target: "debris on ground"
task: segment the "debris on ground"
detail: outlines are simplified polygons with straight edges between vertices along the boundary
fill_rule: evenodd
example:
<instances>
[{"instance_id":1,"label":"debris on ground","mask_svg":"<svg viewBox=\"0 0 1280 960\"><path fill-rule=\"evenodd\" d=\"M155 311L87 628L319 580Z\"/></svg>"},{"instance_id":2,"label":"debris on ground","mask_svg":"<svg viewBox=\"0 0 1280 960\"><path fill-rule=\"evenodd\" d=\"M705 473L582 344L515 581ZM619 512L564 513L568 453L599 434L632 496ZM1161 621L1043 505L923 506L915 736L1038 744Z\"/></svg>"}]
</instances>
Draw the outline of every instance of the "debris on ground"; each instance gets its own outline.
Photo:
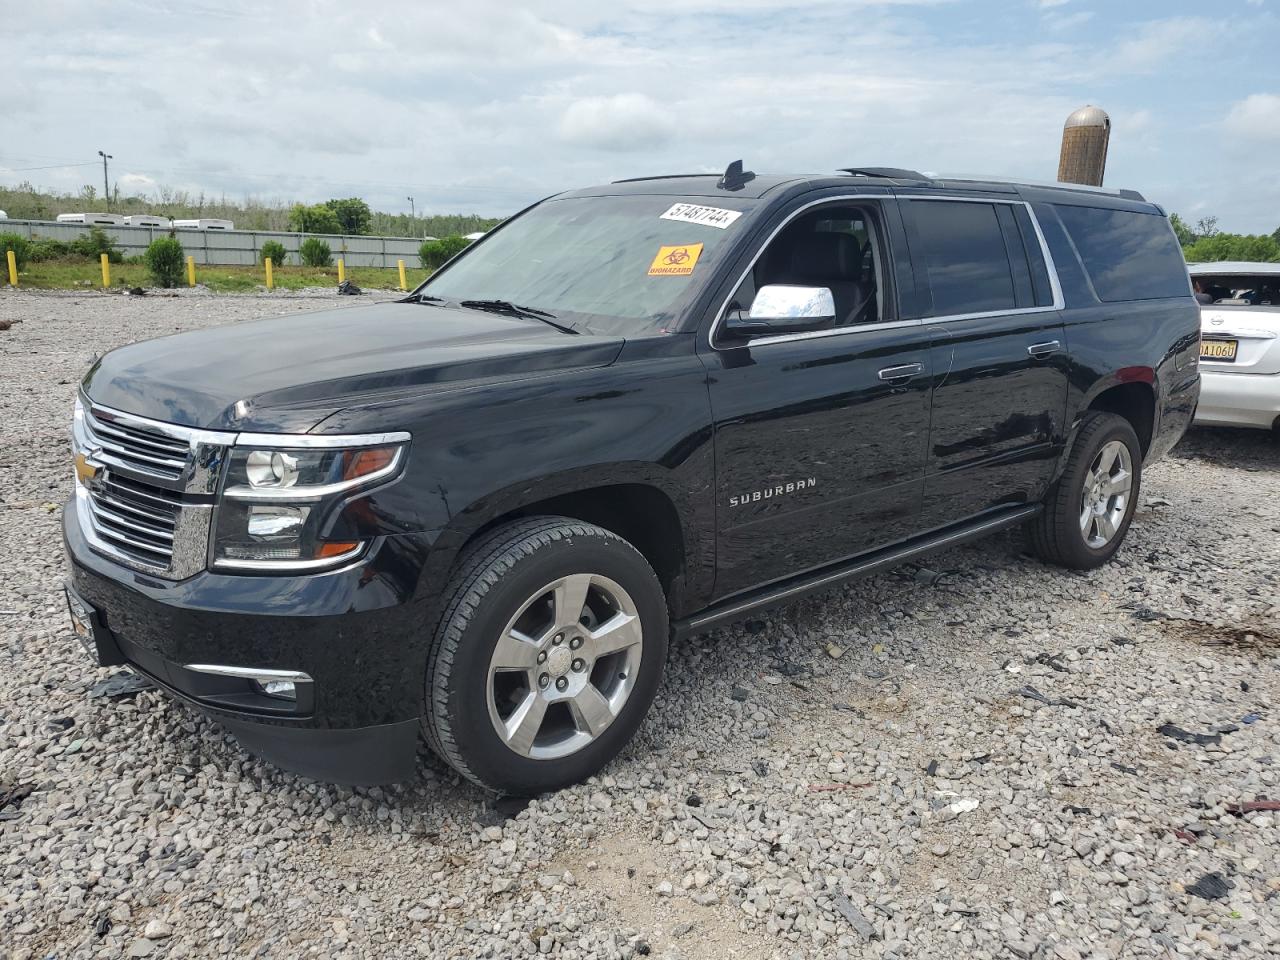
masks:
<instances>
[{"instance_id":1,"label":"debris on ground","mask_svg":"<svg viewBox=\"0 0 1280 960\"><path fill-rule=\"evenodd\" d=\"M1218 745L1221 741L1221 734L1206 734L1190 732L1170 722L1166 722L1157 728L1157 732L1166 737L1182 742L1199 745Z\"/></svg>"},{"instance_id":2,"label":"debris on ground","mask_svg":"<svg viewBox=\"0 0 1280 960\"><path fill-rule=\"evenodd\" d=\"M134 696L139 693L153 688L154 684L147 678L131 670L125 670L114 674L92 685L87 693L90 698L104 698L119 699Z\"/></svg>"},{"instance_id":3,"label":"debris on ground","mask_svg":"<svg viewBox=\"0 0 1280 960\"><path fill-rule=\"evenodd\" d=\"M1042 693L1034 687L1027 685L1018 689L1015 693L1021 696L1049 706L1062 706L1072 708L1080 708L1080 703L1064 698L1051 698Z\"/></svg>"},{"instance_id":4,"label":"debris on ground","mask_svg":"<svg viewBox=\"0 0 1280 960\"><path fill-rule=\"evenodd\" d=\"M1192 884L1186 886L1186 892L1194 896L1208 900L1218 900L1226 898L1235 884L1223 874L1219 872L1211 872L1205 874Z\"/></svg>"}]
</instances>

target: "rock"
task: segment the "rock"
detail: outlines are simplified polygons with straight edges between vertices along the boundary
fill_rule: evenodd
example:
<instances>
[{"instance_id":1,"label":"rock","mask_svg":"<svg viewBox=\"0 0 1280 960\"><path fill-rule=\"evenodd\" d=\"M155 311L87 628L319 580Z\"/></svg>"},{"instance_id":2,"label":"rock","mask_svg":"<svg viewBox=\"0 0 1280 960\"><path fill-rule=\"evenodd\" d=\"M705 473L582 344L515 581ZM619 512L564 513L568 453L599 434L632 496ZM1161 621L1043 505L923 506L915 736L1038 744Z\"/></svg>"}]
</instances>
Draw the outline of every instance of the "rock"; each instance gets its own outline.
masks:
<instances>
[{"instance_id":1,"label":"rock","mask_svg":"<svg viewBox=\"0 0 1280 960\"><path fill-rule=\"evenodd\" d=\"M169 924L159 919L152 919L146 925L144 929L143 936L149 940L155 940L164 939L172 936L173 930Z\"/></svg>"},{"instance_id":2,"label":"rock","mask_svg":"<svg viewBox=\"0 0 1280 960\"><path fill-rule=\"evenodd\" d=\"M131 943L126 952L126 956L132 958L137 958L150 956L156 948L153 941L146 939L136 939Z\"/></svg>"}]
</instances>

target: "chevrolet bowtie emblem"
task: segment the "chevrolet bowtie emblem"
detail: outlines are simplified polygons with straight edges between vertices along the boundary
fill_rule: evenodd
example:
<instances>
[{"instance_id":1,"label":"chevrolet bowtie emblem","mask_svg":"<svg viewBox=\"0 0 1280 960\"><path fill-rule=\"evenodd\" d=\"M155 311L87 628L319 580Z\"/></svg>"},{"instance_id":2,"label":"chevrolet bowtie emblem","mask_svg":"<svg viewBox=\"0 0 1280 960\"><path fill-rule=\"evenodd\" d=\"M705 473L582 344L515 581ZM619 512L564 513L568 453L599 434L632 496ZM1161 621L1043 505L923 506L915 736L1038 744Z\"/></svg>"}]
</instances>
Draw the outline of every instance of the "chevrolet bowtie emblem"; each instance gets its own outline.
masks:
<instances>
[{"instance_id":1,"label":"chevrolet bowtie emblem","mask_svg":"<svg viewBox=\"0 0 1280 960\"><path fill-rule=\"evenodd\" d=\"M75 453L75 472L78 481L87 487L103 472L103 465L91 459L95 450L87 454L79 452Z\"/></svg>"}]
</instances>

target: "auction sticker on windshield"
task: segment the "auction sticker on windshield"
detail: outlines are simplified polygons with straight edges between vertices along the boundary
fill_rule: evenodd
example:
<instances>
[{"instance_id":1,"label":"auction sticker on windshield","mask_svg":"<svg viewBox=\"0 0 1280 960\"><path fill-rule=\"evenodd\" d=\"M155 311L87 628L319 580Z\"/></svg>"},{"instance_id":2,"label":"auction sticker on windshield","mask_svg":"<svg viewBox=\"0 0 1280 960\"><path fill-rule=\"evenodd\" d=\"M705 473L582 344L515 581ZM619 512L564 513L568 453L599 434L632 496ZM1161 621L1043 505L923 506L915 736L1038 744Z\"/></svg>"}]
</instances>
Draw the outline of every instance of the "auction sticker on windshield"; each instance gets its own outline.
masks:
<instances>
[{"instance_id":1,"label":"auction sticker on windshield","mask_svg":"<svg viewBox=\"0 0 1280 960\"><path fill-rule=\"evenodd\" d=\"M661 246L648 271L648 276L681 276L690 275L699 258L703 248L703 243L671 246Z\"/></svg>"},{"instance_id":2,"label":"auction sticker on windshield","mask_svg":"<svg viewBox=\"0 0 1280 960\"><path fill-rule=\"evenodd\" d=\"M715 227L724 230L741 216L741 212L727 209L683 203L675 203L659 218Z\"/></svg>"}]
</instances>

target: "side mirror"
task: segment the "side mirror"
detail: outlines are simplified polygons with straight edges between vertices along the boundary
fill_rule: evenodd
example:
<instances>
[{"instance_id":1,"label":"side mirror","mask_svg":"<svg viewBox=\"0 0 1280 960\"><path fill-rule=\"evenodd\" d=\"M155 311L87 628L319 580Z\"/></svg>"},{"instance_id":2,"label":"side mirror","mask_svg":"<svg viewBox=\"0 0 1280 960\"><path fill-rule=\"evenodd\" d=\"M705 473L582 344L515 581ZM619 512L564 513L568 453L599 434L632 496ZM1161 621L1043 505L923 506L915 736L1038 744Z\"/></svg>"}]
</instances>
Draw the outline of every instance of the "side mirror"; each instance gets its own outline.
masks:
<instances>
[{"instance_id":1,"label":"side mirror","mask_svg":"<svg viewBox=\"0 0 1280 960\"><path fill-rule=\"evenodd\" d=\"M811 331L825 328L834 322L836 314L833 296L829 288L774 284L760 287L746 316L734 312L726 318L726 331L732 335L745 338Z\"/></svg>"}]
</instances>

